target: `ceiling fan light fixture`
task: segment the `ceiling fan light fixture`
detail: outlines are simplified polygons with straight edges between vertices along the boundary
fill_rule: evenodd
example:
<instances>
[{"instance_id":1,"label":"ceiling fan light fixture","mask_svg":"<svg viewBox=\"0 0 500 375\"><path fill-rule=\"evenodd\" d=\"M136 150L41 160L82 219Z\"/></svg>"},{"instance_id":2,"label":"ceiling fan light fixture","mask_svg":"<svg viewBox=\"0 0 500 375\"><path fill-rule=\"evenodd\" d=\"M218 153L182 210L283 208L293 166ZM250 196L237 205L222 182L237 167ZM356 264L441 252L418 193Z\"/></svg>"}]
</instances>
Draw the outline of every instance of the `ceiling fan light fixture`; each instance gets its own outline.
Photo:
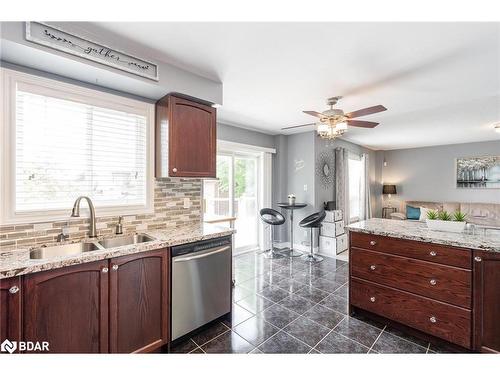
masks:
<instances>
[{"instance_id":1,"label":"ceiling fan light fixture","mask_svg":"<svg viewBox=\"0 0 500 375\"><path fill-rule=\"evenodd\" d=\"M318 123L317 124L317 132L320 133L325 133L329 132L330 128L330 126L326 123L320 122Z\"/></svg>"},{"instance_id":2,"label":"ceiling fan light fixture","mask_svg":"<svg viewBox=\"0 0 500 375\"><path fill-rule=\"evenodd\" d=\"M342 135L345 130L337 130L335 126L331 124L327 123L323 123L319 122L321 123L317 123L317 132L320 137L324 139L332 140L337 138Z\"/></svg>"},{"instance_id":3,"label":"ceiling fan light fixture","mask_svg":"<svg viewBox=\"0 0 500 375\"><path fill-rule=\"evenodd\" d=\"M348 126L347 122L341 122L337 123L335 127L337 129L335 130L342 131L347 131L348 127Z\"/></svg>"}]
</instances>

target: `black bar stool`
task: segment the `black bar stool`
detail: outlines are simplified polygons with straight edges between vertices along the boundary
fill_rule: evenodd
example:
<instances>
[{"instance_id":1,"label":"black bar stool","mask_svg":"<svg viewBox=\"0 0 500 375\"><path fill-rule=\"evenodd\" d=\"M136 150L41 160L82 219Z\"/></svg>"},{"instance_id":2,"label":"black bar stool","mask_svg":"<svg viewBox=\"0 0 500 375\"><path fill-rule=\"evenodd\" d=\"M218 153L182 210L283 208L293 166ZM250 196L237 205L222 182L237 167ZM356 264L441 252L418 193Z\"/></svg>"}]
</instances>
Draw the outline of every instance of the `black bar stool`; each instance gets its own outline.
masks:
<instances>
[{"instance_id":1,"label":"black bar stool","mask_svg":"<svg viewBox=\"0 0 500 375\"><path fill-rule=\"evenodd\" d=\"M306 217L300 221L299 226L306 228L310 228L310 254L304 254L305 261L313 263L320 262L323 260L323 257L313 254L313 234L314 228L321 228L321 223L324 219L326 217L326 213L323 211L317 212Z\"/></svg>"},{"instance_id":2,"label":"black bar stool","mask_svg":"<svg viewBox=\"0 0 500 375\"><path fill-rule=\"evenodd\" d=\"M285 217L279 212L273 209L269 208L264 208L260 210L260 214L261 220L265 223L269 225L270 231L270 236L271 244L270 249L264 252L264 257L269 258L280 258L285 256L279 252L275 251L274 244L274 234L273 230L275 226L279 225L283 225L285 222Z\"/></svg>"}]
</instances>

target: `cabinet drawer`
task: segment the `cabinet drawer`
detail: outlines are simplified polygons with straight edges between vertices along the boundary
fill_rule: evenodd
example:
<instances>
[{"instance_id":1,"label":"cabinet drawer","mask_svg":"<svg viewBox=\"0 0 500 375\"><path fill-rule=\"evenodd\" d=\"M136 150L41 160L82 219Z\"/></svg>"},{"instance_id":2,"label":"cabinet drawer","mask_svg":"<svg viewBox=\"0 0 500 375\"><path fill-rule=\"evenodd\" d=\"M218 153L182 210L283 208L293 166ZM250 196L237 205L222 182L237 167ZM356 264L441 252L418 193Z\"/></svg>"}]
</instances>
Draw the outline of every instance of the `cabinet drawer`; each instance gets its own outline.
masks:
<instances>
[{"instance_id":1,"label":"cabinet drawer","mask_svg":"<svg viewBox=\"0 0 500 375\"><path fill-rule=\"evenodd\" d=\"M351 232L351 247L355 247L413 258L469 269L471 269L471 251L467 249L445 246L422 242L361 233Z\"/></svg>"},{"instance_id":2,"label":"cabinet drawer","mask_svg":"<svg viewBox=\"0 0 500 375\"><path fill-rule=\"evenodd\" d=\"M352 277L350 281L350 304L401 323L464 347L470 348L471 338L471 310L454 306L441 302L384 286L367 281Z\"/></svg>"},{"instance_id":3,"label":"cabinet drawer","mask_svg":"<svg viewBox=\"0 0 500 375\"><path fill-rule=\"evenodd\" d=\"M420 260L355 248L351 248L351 275L421 295L467 308L471 308L471 271L449 266L436 264Z\"/></svg>"}]
</instances>

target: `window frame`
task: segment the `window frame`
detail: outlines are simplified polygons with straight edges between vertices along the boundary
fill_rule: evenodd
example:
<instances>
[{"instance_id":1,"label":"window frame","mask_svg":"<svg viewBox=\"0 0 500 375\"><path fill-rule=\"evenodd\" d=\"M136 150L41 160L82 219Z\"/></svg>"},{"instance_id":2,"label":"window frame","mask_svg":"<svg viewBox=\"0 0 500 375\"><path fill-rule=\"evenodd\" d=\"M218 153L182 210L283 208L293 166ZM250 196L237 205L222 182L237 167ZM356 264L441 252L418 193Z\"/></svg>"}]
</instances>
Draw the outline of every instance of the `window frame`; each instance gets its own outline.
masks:
<instances>
[{"instance_id":1,"label":"window frame","mask_svg":"<svg viewBox=\"0 0 500 375\"><path fill-rule=\"evenodd\" d=\"M41 94L102 107L144 115L146 119L146 205L96 206L96 214L100 217L123 215L149 214L154 212L154 135L154 121L155 109L154 104L124 97L76 85L0 67L0 82L2 91L0 95L0 110L2 114L0 121L1 150L0 155L0 224L34 223L61 220L68 220L72 208L62 209L15 212L15 157L16 153L14 140L16 135L15 122L16 89L17 85L28 87L34 92Z\"/></svg>"}]
</instances>

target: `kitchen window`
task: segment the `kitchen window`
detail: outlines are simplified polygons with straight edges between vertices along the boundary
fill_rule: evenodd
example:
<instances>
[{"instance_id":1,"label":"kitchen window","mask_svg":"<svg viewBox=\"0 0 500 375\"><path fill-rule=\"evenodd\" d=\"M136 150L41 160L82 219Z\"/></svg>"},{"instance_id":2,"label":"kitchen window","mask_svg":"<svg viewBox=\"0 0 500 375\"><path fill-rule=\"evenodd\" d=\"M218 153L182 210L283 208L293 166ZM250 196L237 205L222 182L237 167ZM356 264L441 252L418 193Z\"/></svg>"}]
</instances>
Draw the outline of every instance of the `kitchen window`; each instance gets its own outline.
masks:
<instances>
[{"instance_id":1,"label":"kitchen window","mask_svg":"<svg viewBox=\"0 0 500 375\"><path fill-rule=\"evenodd\" d=\"M153 149L153 121L154 105L78 86L8 70L2 69L3 86L2 167L2 222L18 222L50 220L67 217L74 201L80 195L90 196L99 215L109 215L152 212Z\"/></svg>"}]
</instances>

